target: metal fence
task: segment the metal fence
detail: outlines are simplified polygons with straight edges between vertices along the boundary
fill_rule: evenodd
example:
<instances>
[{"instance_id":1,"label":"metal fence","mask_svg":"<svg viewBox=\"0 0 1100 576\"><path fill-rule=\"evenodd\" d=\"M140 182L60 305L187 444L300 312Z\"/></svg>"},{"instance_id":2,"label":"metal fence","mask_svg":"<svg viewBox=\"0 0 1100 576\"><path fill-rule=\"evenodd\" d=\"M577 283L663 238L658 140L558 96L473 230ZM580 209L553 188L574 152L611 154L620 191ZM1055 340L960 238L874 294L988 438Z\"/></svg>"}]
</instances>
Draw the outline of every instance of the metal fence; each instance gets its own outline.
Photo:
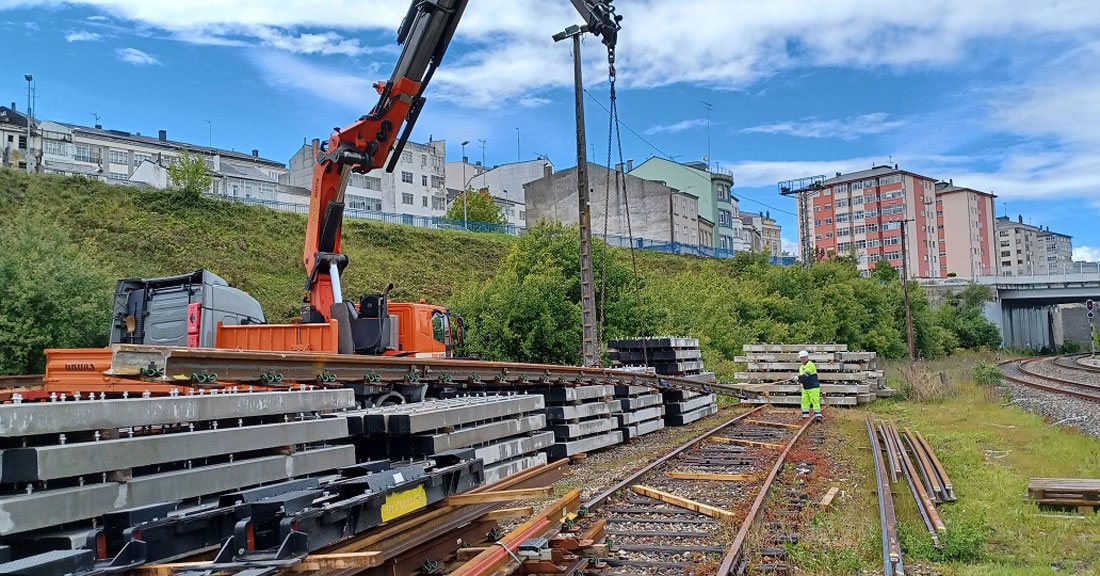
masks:
<instances>
[{"instance_id":1,"label":"metal fence","mask_svg":"<svg viewBox=\"0 0 1100 576\"><path fill-rule=\"evenodd\" d=\"M349 218L375 221L413 226L421 228L466 231L478 233L491 233L518 236L525 232L527 228L510 224L498 224L448 219L436 216L422 216L346 208L344 217ZM676 242L667 242L613 235L603 236L597 234L593 236L604 240L610 246L622 248L630 248L674 254L713 258L732 258L738 253L733 250L693 245ZM276 210L308 215L309 205L262 199L219 196L220 198L240 203L261 206ZM769 262L776 265L789 266L797 262L797 258L793 256L769 256Z\"/></svg>"}]
</instances>

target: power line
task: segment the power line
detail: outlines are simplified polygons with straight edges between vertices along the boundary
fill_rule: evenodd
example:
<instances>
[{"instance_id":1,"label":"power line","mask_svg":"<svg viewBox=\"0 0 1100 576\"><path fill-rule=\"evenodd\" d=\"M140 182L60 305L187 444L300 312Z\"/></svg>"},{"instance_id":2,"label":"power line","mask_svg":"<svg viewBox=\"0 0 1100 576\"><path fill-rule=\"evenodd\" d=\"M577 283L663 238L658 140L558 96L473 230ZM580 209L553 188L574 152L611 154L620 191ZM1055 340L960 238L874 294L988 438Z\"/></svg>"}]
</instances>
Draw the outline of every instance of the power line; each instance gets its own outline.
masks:
<instances>
[{"instance_id":1,"label":"power line","mask_svg":"<svg viewBox=\"0 0 1100 576\"><path fill-rule=\"evenodd\" d=\"M650 147L665 159L687 169L690 168L672 160L673 157L642 136L626 123L620 120L620 124L636 137ZM795 212L775 207L768 204L743 195L743 199L777 212L783 213L793 216L798 216ZM584 92L599 106L610 114L610 110L597 98L585 89ZM709 183L709 179L689 169L689 173L705 180Z\"/></svg>"}]
</instances>

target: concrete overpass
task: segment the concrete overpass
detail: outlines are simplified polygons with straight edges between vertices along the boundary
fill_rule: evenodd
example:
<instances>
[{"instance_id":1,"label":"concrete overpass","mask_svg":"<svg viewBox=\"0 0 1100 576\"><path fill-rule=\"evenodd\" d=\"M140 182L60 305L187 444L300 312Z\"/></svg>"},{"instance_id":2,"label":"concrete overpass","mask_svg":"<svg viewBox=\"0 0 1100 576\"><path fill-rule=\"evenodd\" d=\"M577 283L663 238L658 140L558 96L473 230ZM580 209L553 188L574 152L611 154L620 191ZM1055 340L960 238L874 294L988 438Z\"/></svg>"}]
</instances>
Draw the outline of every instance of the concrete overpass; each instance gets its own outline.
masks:
<instances>
[{"instance_id":1,"label":"concrete overpass","mask_svg":"<svg viewBox=\"0 0 1100 576\"><path fill-rule=\"evenodd\" d=\"M1053 349L1070 339L1088 345L1089 331L1084 302L1090 298L1100 303L1100 269L1095 272L1079 272L1064 274L1021 276L978 276L974 282L989 286L995 290L996 300L986 305L985 316L1000 328L1004 347Z\"/></svg>"}]
</instances>

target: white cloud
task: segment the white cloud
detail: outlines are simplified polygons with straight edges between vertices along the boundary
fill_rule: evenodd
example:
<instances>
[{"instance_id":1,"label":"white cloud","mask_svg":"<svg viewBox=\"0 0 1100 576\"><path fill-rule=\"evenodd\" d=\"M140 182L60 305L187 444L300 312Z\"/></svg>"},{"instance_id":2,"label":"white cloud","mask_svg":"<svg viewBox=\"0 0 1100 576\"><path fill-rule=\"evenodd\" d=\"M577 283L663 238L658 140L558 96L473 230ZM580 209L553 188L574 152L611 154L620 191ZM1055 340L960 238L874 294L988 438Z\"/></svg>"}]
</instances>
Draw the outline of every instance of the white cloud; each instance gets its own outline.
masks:
<instances>
[{"instance_id":1,"label":"white cloud","mask_svg":"<svg viewBox=\"0 0 1100 576\"><path fill-rule=\"evenodd\" d=\"M900 120L890 120L887 113L870 113L841 119L819 120L813 118L754 126L740 130L746 133L760 133L811 138L834 138L850 141L866 136L884 133L904 126L907 122Z\"/></svg>"},{"instance_id":2,"label":"white cloud","mask_svg":"<svg viewBox=\"0 0 1100 576\"><path fill-rule=\"evenodd\" d=\"M94 41L102 39L102 35L100 34L84 30L72 31L66 34L65 39L69 42Z\"/></svg>"},{"instance_id":3,"label":"white cloud","mask_svg":"<svg viewBox=\"0 0 1100 576\"><path fill-rule=\"evenodd\" d=\"M256 27L253 33L261 40L264 45L293 53L331 55L338 54L350 56L354 56L366 53L367 49L360 46L358 40L345 38L334 32L327 32L318 34L304 33L295 35L275 28L267 27Z\"/></svg>"},{"instance_id":4,"label":"white cloud","mask_svg":"<svg viewBox=\"0 0 1100 576\"><path fill-rule=\"evenodd\" d=\"M528 108L536 108L548 104L552 101L546 98L529 96L518 99L518 103L521 107Z\"/></svg>"},{"instance_id":5,"label":"white cloud","mask_svg":"<svg viewBox=\"0 0 1100 576\"><path fill-rule=\"evenodd\" d=\"M90 16L86 17L86 20L93 21L107 21L108 19L107 17L99 15L92 15L94 16Z\"/></svg>"},{"instance_id":6,"label":"white cloud","mask_svg":"<svg viewBox=\"0 0 1100 576\"><path fill-rule=\"evenodd\" d=\"M797 240L793 240L786 238L781 238L782 250L786 253L791 254L796 256L799 255L799 251L800 247Z\"/></svg>"},{"instance_id":7,"label":"white cloud","mask_svg":"<svg viewBox=\"0 0 1100 576\"><path fill-rule=\"evenodd\" d=\"M1100 247L1080 246L1073 249L1073 260L1076 261L1100 262Z\"/></svg>"},{"instance_id":8,"label":"white cloud","mask_svg":"<svg viewBox=\"0 0 1100 576\"><path fill-rule=\"evenodd\" d=\"M155 56L134 48L123 48L116 50L117 57L123 62L137 66L161 65L159 61Z\"/></svg>"},{"instance_id":9,"label":"white cloud","mask_svg":"<svg viewBox=\"0 0 1100 576\"><path fill-rule=\"evenodd\" d=\"M352 75L342 71L316 66L301 58L277 52L257 51L254 56L254 60L263 73L263 77L275 87L299 90L311 93L316 97L355 109L369 108L373 103L372 97L377 100L377 94L372 87L374 81Z\"/></svg>"},{"instance_id":10,"label":"white cloud","mask_svg":"<svg viewBox=\"0 0 1100 576\"><path fill-rule=\"evenodd\" d=\"M664 125L656 125L648 128L643 132L648 135L652 135L665 133L669 134L683 132L695 128L706 126L708 121L705 119L698 118L694 119L683 120L672 124Z\"/></svg>"}]
</instances>

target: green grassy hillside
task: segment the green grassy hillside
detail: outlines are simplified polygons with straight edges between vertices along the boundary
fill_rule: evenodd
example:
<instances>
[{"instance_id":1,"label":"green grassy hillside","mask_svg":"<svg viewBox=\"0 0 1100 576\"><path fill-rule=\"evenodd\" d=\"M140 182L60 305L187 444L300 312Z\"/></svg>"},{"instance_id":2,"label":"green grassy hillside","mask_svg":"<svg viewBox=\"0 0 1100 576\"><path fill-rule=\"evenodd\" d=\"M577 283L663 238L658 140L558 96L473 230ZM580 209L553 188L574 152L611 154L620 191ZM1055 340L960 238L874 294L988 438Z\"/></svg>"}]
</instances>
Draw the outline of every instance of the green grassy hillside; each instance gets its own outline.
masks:
<instances>
[{"instance_id":1,"label":"green grassy hillside","mask_svg":"<svg viewBox=\"0 0 1100 576\"><path fill-rule=\"evenodd\" d=\"M306 276L301 259L306 217L214 199L182 204L172 193L110 185L81 178L27 175L9 170L0 170L0 230L17 228L20 223L43 217L60 227L76 247L105 274L113 278L170 275L206 267L258 299L273 322L296 316ZM488 279L508 250L512 239L504 236L432 230L349 219L344 228L343 249L352 260L343 284L348 295L380 290L389 280L395 284L395 300L426 298L429 302L445 302L458 284Z\"/></svg>"}]
</instances>

